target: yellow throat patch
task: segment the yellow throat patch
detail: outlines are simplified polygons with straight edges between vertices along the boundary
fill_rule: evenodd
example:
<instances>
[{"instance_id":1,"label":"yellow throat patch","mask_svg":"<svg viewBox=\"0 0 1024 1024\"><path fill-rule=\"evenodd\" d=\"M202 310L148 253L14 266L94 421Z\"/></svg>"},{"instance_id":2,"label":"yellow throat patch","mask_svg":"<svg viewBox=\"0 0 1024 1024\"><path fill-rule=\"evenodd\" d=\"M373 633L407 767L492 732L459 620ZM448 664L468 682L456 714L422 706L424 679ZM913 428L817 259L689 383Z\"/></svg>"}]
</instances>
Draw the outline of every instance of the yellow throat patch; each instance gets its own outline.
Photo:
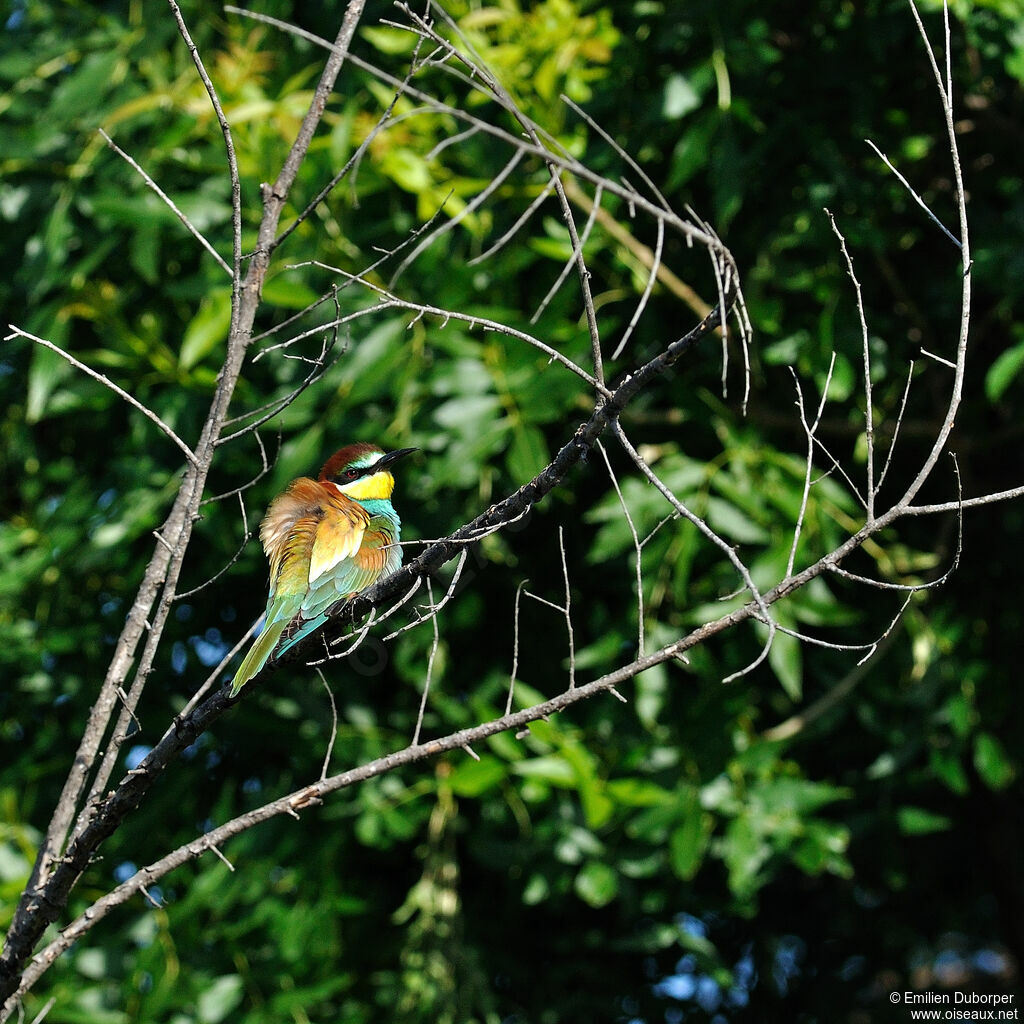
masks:
<instances>
[{"instance_id":1,"label":"yellow throat patch","mask_svg":"<svg viewBox=\"0 0 1024 1024\"><path fill-rule=\"evenodd\" d=\"M390 472L383 470L368 477L364 477L347 484L334 484L339 491L349 497L356 500L381 499L389 499L393 492L395 483L394 478Z\"/></svg>"}]
</instances>

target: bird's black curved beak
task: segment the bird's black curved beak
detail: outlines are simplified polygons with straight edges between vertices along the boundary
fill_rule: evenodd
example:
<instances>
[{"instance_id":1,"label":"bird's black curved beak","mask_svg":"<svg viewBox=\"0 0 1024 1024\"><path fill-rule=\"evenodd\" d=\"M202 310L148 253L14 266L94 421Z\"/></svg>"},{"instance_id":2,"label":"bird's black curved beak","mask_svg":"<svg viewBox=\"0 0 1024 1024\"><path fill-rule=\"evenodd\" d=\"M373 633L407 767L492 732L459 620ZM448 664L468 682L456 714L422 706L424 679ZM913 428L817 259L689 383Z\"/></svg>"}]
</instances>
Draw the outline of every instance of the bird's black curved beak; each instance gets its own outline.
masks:
<instances>
[{"instance_id":1,"label":"bird's black curved beak","mask_svg":"<svg viewBox=\"0 0 1024 1024\"><path fill-rule=\"evenodd\" d=\"M384 454L373 466L373 470L376 471L386 468L398 460L420 450L417 448L403 448Z\"/></svg>"}]
</instances>

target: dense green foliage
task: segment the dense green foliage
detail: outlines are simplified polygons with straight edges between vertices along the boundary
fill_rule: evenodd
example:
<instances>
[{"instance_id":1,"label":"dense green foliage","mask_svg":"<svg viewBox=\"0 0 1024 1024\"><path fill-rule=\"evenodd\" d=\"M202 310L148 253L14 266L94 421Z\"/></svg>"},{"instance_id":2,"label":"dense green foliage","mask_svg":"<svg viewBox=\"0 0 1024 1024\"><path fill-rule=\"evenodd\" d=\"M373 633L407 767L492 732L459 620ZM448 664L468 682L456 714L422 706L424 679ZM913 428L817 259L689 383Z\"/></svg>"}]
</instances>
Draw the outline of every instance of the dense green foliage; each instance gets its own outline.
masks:
<instances>
[{"instance_id":1,"label":"dense green foliage","mask_svg":"<svg viewBox=\"0 0 1024 1024\"><path fill-rule=\"evenodd\" d=\"M622 687L628 705L603 697L515 736L356 786L317 809L249 831L225 850L236 871L209 856L167 877L156 898L117 911L56 965L26 1002L29 1020L52 995L54 1021L82 1022L634 1021L906 1020L884 997L888 988L1004 990L1024 956L1024 881L1019 864L1022 724L1013 639L1023 629L1014 584L1024 542L1020 504L975 509L965 518L961 566L941 590L919 594L862 674L856 653L809 648L780 635L766 664L726 687L720 681L756 656L764 635L739 630ZM859 327L846 268L822 207L834 212L856 261L872 333L876 403L891 427L911 358L952 350L959 316L956 252L862 140L872 138L952 227L951 174L938 101L909 10L899 1L762 3L446 4L528 115L603 172L620 173L621 158L558 99L565 92L632 154L678 209L690 202L721 234L740 263L755 331L752 399L744 417L735 373L723 398L717 351L702 349L623 417L665 480L748 557L760 583L782 575L801 492L805 441L793 405L792 365L814 395L837 351L824 435L851 472L863 462ZM218 124L167 12L139 3L14 5L0 37L0 208L8 257L0 297L7 320L63 346L153 408L186 439L193 436L214 386L230 309L226 275L100 135L102 126L225 254L230 250L230 203ZM208 503L186 565L183 596L141 710L136 759L262 609L265 562L252 541L222 576L272 495L346 441L365 439L424 449L401 466L396 501L411 539L442 536L538 471L586 413L578 382L534 350L463 324L384 311L341 332L328 373L263 430L269 470L252 435L224 447L211 475L211 498L257 479L244 498ZM181 453L142 416L47 350L19 341L0 348L0 924L6 926L177 480ZM558 526L564 527L581 679L629 661L637 647L632 539L601 461L593 458L521 525L474 548L458 597L442 611L425 730L437 734L497 716L505 708L517 586L561 600ZM1024 188L1021 181L1024 11L1006 1L955 4L953 66L978 278L968 395L953 438L966 495L1016 486L1024 328L1013 316L1024 289ZM338 280L320 263L358 272L434 215L455 217L508 159L482 134L439 149L461 126L404 98L357 168L282 247L267 283L263 330L303 310ZM295 666L276 674L198 742L106 848L74 896L73 912L166 851L234 815L318 777L332 728L331 706L317 676ZM474 264L547 182L537 161L407 266L395 286L405 297L526 327L571 249L553 204L491 260ZM314 46L199 2L184 9L235 131L251 249L262 181L273 180L307 105L323 56ZM428 626L329 673L339 707L334 771L404 745L413 733L432 638ZM686 529L661 530L643 550L649 648L721 613L738 583L727 562ZM393 92L347 65L289 207L298 214L373 128ZM897 614L900 597L820 580L777 608L781 623L845 644L874 641ZM648 272L621 232L653 247L653 229L606 198L615 225L598 221L586 247L607 340L625 330ZM922 519L860 554L851 569L902 584L939 577L957 550L956 519ZM564 621L552 609L523 600L517 705L565 687ZM922 360L885 494L894 498L919 463L945 405L944 380ZM859 507L838 475L814 489L798 561L827 552L858 524ZM239 415L291 392L308 368L273 351L258 340L231 409ZM583 362L589 350L577 293L563 288L533 328L549 344ZM660 284L624 358L655 351L692 322L676 294ZM377 23L391 5L370 4L355 52L402 76L409 36ZM669 510L608 446L641 535ZM264 1L253 6L332 38L341 6ZM715 294L704 258L671 241L664 261L708 302ZM835 691L844 696L783 739L768 731ZM474 102L463 84L434 71L428 84L452 105ZM375 297L346 288L337 297L344 312L373 306ZM956 496L948 465L928 489L935 501ZM311 329L334 315L329 302L301 315Z\"/></svg>"}]
</instances>

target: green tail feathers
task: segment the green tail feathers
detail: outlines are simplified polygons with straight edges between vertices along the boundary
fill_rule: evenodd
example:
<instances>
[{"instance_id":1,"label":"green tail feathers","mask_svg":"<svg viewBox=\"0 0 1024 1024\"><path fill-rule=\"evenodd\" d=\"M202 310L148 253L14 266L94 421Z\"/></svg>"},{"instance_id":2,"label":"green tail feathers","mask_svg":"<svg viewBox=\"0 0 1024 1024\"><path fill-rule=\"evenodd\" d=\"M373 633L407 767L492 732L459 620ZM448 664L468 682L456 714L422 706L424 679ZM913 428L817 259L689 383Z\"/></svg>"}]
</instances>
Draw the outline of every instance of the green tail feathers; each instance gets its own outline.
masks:
<instances>
[{"instance_id":1,"label":"green tail feathers","mask_svg":"<svg viewBox=\"0 0 1024 1024\"><path fill-rule=\"evenodd\" d=\"M279 650L275 650L286 629L294 620L291 616L282 613L280 609L273 609L279 614L274 622L268 624L247 653L235 675L229 697L233 698L247 682L259 673L273 654L282 655L298 642L317 630L327 621L327 614L320 614L308 622L303 623Z\"/></svg>"},{"instance_id":2,"label":"green tail feathers","mask_svg":"<svg viewBox=\"0 0 1024 1024\"><path fill-rule=\"evenodd\" d=\"M242 687L262 669L269 659L282 635L289 620L285 618L276 622L268 623L247 653L233 679L230 697L235 697Z\"/></svg>"}]
</instances>

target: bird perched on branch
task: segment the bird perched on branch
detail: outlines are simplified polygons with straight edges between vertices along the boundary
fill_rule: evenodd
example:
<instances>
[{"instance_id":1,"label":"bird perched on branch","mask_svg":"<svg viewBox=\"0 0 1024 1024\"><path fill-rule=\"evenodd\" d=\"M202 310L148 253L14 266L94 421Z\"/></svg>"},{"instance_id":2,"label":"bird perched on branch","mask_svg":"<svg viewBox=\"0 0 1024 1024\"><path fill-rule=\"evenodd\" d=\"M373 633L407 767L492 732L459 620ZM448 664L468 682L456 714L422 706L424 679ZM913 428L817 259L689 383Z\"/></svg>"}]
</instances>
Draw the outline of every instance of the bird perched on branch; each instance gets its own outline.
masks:
<instances>
[{"instance_id":1,"label":"bird perched on branch","mask_svg":"<svg viewBox=\"0 0 1024 1024\"><path fill-rule=\"evenodd\" d=\"M232 682L231 697L263 668L272 655L279 656L327 622L327 609L397 570L401 566L400 519L390 501L395 482L389 467L416 448L405 448L386 453L376 445L359 443L341 448L328 459L316 480L304 477L294 480L270 505L260 527L260 537L271 567L265 626L242 662Z\"/></svg>"}]
</instances>

